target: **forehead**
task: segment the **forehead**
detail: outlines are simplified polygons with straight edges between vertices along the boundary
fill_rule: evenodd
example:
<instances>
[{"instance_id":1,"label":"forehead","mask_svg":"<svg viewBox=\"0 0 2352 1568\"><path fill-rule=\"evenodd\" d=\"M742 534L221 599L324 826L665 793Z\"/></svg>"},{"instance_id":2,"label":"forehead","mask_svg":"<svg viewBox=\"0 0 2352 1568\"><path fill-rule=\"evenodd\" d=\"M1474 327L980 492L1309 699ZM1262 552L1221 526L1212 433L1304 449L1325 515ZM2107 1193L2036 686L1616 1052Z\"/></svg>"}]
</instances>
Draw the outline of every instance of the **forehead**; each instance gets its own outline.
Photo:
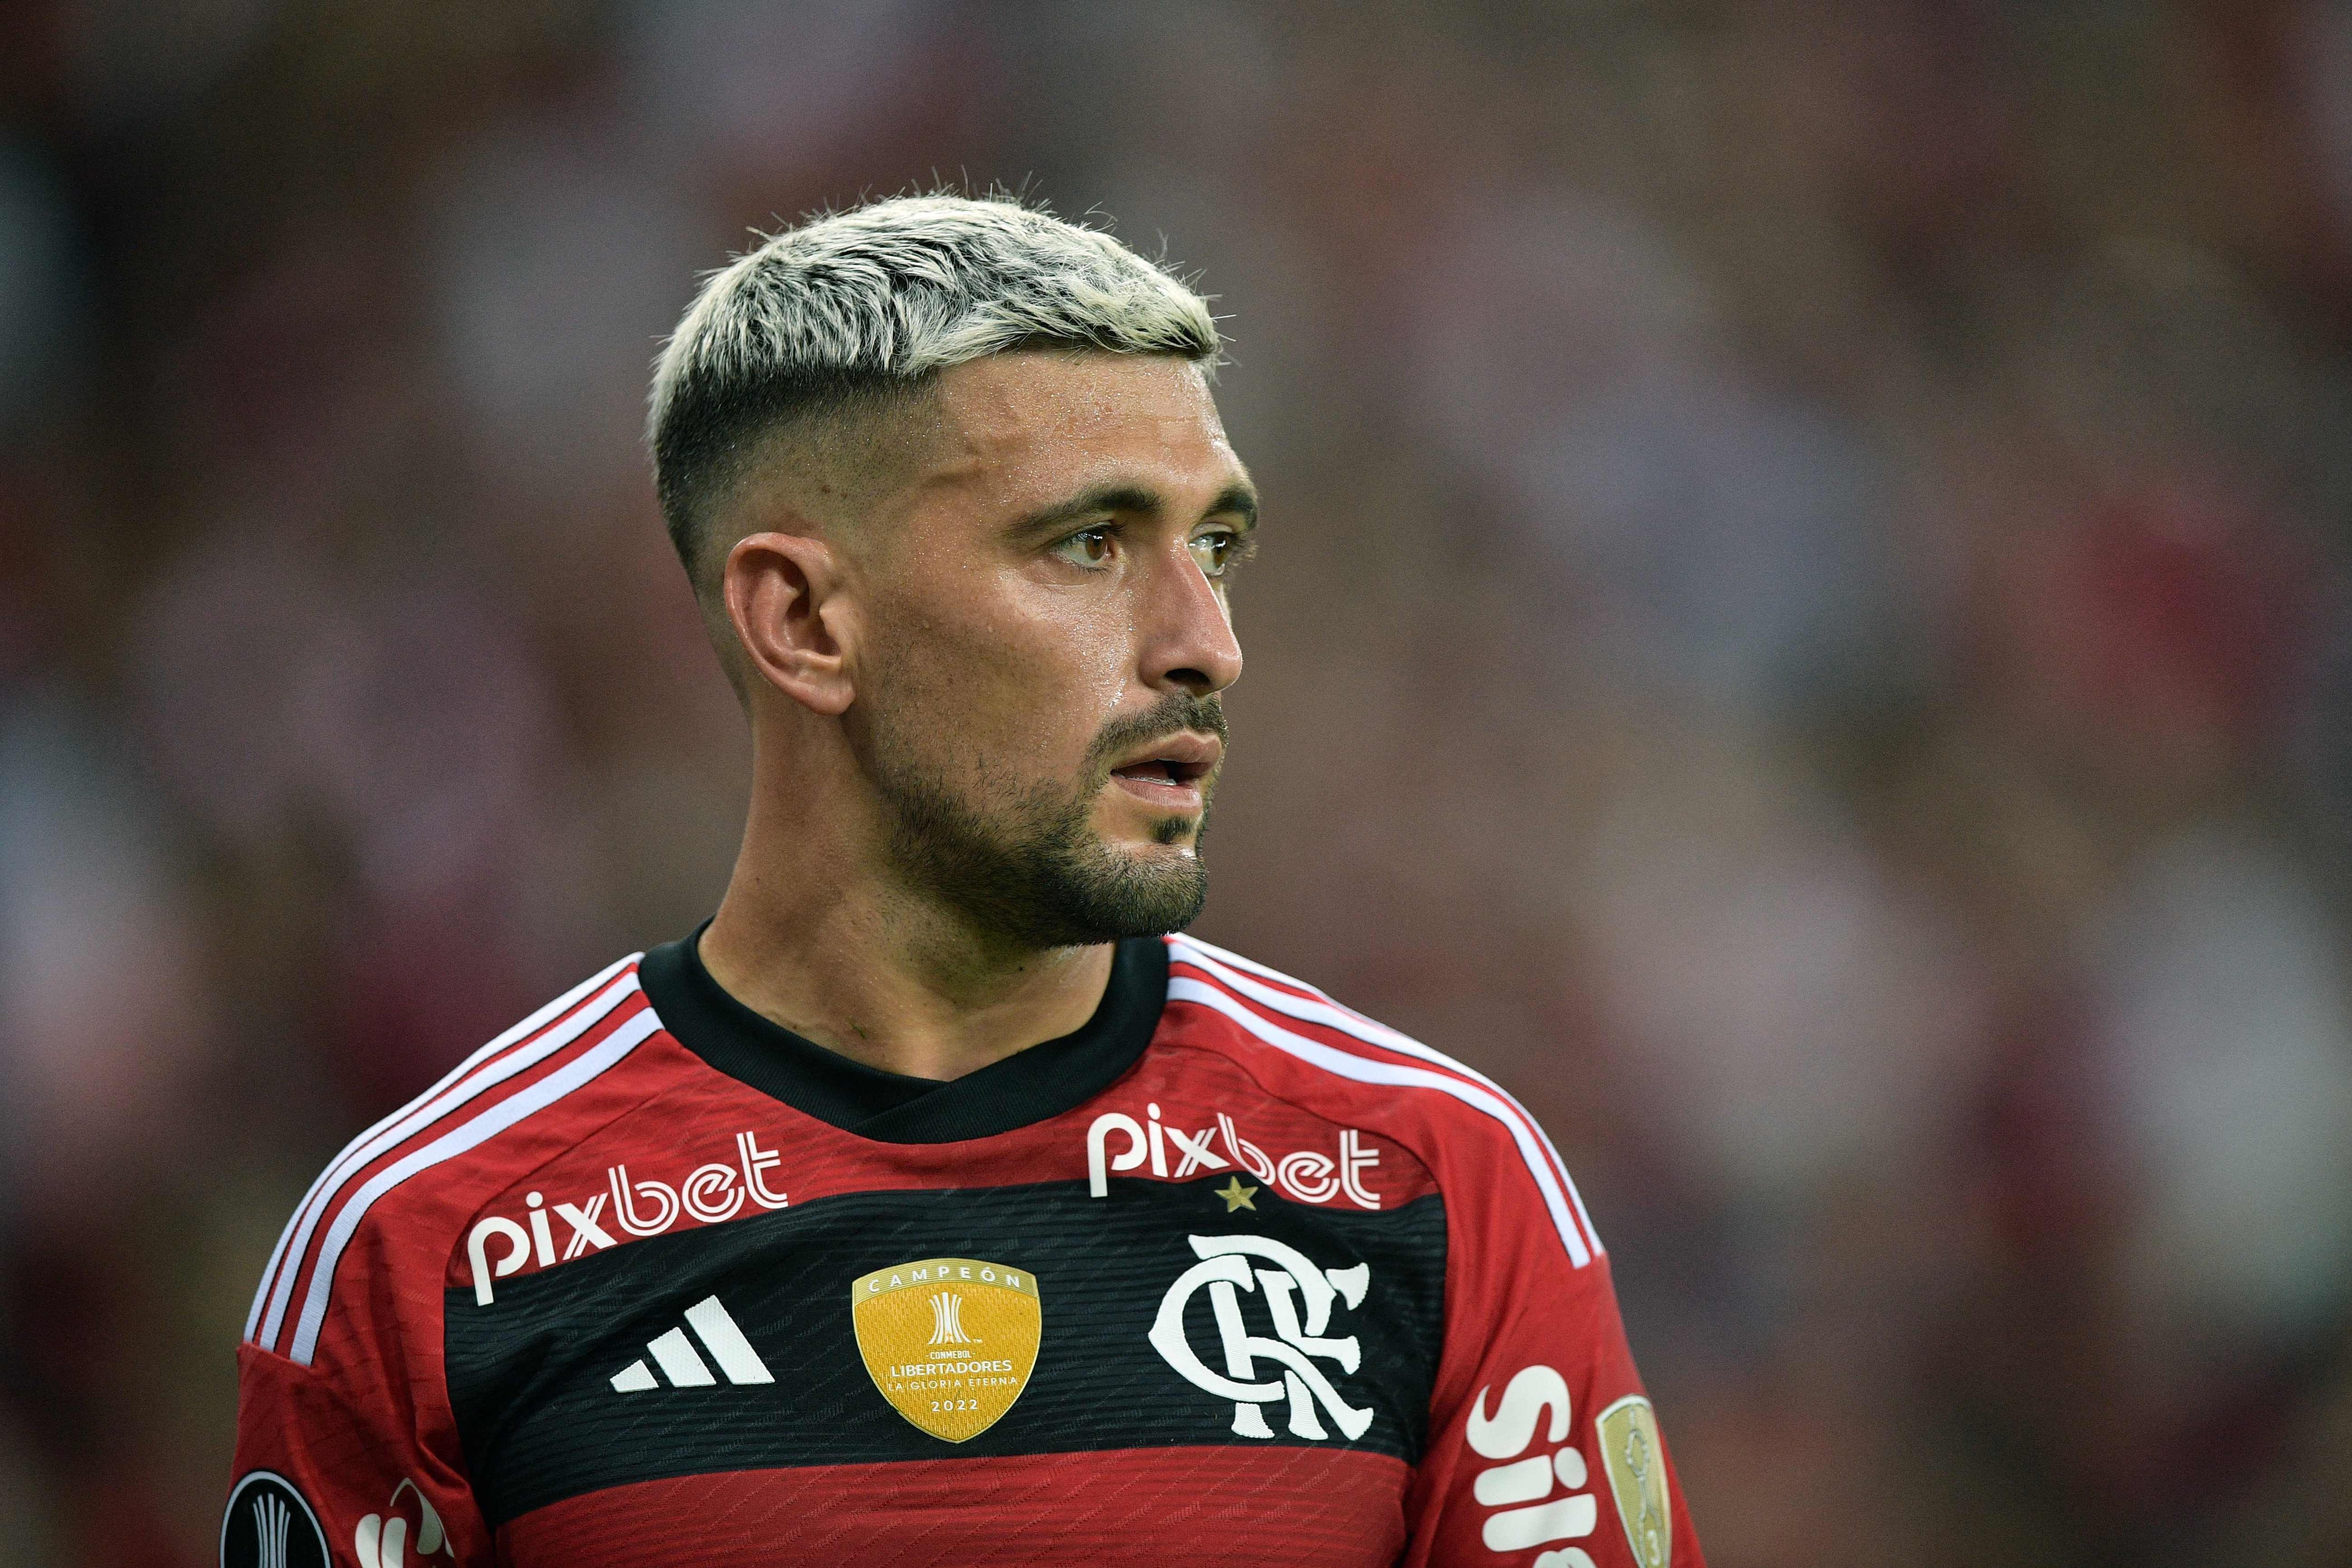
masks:
<instances>
[{"instance_id":1,"label":"forehead","mask_svg":"<svg viewBox=\"0 0 2352 1568\"><path fill-rule=\"evenodd\" d=\"M1195 488L1217 491L1242 475L1200 366L1175 357L1048 350L1008 352L942 372L930 409L935 422L919 488L1011 502L1045 500L1111 479L1147 479L1174 493Z\"/></svg>"}]
</instances>

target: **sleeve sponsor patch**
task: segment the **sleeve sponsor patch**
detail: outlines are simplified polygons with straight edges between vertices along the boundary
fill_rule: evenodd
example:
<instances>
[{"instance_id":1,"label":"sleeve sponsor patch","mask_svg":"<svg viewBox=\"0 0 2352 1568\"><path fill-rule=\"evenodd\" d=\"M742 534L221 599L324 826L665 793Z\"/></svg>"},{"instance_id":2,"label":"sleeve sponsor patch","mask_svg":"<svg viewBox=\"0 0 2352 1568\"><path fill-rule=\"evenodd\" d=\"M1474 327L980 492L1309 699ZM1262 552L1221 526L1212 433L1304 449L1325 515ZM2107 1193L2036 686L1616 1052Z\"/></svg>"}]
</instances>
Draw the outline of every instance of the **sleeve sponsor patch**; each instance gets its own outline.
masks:
<instances>
[{"instance_id":1,"label":"sleeve sponsor patch","mask_svg":"<svg viewBox=\"0 0 2352 1568\"><path fill-rule=\"evenodd\" d=\"M1618 1512L1637 1563L1643 1568L1664 1568L1672 1561L1672 1520L1662 1447L1653 1406L1646 1398L1631 1394L1613 1403L1599 1415L1595 1425L1603 1464Z\"/></svg>"},{"instance_id":2,"label":"sleeve sponsor patch","mask_svg":"<svg viewBox=\"0 0 2352 1568\"><path fill-rule=\"evenodd\" d=\"M331 1561L323 1531L312 1508L289 1479L270 1470L253 1470L239 1479L231 1492L222 1527L220 1559L222 1568L328 1568Z\"/></svg>"}]
</instances>

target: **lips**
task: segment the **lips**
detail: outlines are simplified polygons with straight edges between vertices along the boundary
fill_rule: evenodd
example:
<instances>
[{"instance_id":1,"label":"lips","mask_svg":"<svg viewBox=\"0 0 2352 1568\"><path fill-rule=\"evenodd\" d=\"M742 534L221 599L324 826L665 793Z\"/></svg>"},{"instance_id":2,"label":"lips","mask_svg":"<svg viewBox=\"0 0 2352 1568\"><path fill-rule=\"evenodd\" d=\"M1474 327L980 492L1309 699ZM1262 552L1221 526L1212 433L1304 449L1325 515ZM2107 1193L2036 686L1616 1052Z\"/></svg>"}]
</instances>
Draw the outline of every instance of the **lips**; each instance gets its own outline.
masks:
<instances>
[{"instance_id":1,"label":"lips","mask_svg":"<svg viewBox=\"0 0 2352 1568\"><path fill-rule=\"evenodd\" d=\"M1210 765L1182 762L1173 759L1153 759L1113 770L1114 776L1154 783L1189 784L1210 772Z\"/></svg>"},{"instance_id":2,"label":"lips","mask_svg":"<svg viewBox=\"0 0 2352 1568\"><path fill-rule=\"evenodd\" d=\"M1184 731L1157 742L1111 770L1113 776L1149 783L1187 785L1213 772L1223 748L1221 740Z\"/></svg>"},{"instance_id":3,"label":"lips","mask_svg":"<svg viewBox=\"0 0 2352 1568\"><path fill-rule=\"evenodd\" d=\"M1200 782L1214 772L1223 752L1223 742L1216 737L1181 731L1142 746L1111 769L1111 775L1129 795L1163 808L1188 812L1198 811L1203 803Z\"/></svg>"}]
</instances>

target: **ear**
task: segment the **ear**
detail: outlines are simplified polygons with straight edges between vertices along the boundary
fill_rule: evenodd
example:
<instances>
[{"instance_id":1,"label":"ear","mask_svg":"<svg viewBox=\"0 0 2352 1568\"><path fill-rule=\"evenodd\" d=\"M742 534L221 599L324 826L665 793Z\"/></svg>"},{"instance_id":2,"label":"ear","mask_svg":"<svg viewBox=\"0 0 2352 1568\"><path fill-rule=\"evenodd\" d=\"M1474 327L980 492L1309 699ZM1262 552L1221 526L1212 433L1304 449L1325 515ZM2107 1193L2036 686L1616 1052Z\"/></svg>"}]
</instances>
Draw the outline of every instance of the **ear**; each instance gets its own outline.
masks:
<instances>
[{"instance_id":1,"label":"ear","mask_svg":"<svg viewBox=\"0 0 2352 1568\"><path fill-rule=\"evenodd\" d=\"M814 712L835 717L846 710L855 696L849 655L856 618L845 593L839 558L823 540L797 533L762 532L746 536L732 547L723 568L722 589L730 620L751 668L769 685Z\"/></svg>"}]
</instances>

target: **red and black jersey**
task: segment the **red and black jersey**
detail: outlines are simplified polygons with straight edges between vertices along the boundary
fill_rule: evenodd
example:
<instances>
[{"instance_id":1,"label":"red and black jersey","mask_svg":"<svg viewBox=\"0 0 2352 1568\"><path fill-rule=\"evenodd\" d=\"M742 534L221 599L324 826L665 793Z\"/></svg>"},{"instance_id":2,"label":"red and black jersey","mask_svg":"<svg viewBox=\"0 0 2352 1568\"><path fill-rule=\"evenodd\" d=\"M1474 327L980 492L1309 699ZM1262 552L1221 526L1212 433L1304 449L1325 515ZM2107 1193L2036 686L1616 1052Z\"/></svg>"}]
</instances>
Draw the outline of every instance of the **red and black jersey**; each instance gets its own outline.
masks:
<instances>
[{"instance_id":1,"label":"red and black jersey","mask_svg":"<svg viewBox=\"0 0 2352 1568\"><path fill-rule=\"evenodd\" d=\"M1685 1568L1703 1559L1625 1343L1602 1251L1557 1153L1520 1106L1481 1076L1280 974L1182 936L1120 943L1103 1001L1085 1027L948 1083L897 1077L832 1054L751 1013L709 978L690 939L615 964L507 1033L342 1152L304 1197L268 1267L240 1348L240 1429L222 1557L236 1568L405 1564L1071 1563L1447 1564L1447 1568Z\"/></svg>"}]
</instances>

